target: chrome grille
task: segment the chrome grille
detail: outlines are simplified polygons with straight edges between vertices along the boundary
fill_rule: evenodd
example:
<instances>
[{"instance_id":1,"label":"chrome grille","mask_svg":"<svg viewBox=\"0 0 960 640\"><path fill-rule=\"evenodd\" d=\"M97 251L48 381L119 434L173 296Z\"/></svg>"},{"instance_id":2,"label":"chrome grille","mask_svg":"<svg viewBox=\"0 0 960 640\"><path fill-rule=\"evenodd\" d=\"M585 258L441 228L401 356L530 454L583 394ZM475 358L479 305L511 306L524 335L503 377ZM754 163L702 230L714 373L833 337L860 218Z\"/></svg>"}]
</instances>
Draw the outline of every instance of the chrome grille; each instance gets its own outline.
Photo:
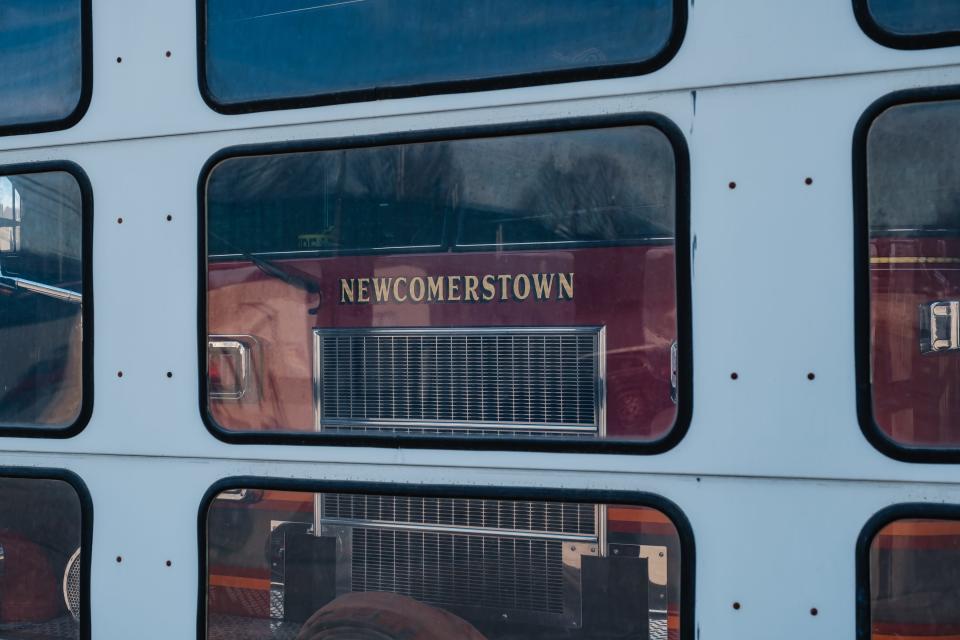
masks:
<instances>
[{"instance_id":1,"label":"chrome grille","mask_svg":"<svg viewBox=\"0 0 960 640\"><path fill-rule=\"evenodd\" d=\"M397 593L440 606L458 605L559 614L564 612L562 541L523 539L415 531L397 531L359 528L352 530L352 591L384 591Z\"/></svg>"},{"instance_id":2,"label":"chrome grille","mask_svg":"<svg viewBox=\"0 0 960 640\"><path fill-rule=\"evenodd\" d=\"M327 424L322 429L326 433L385 435L449 436L479 438L527 438L532 437L593 438L597 434L593 431L551 430L546 428L528 429L479 427L480 426L448 428L417 426L393 426L358 424L340 424Z\"/></svg>"},{"instance_id":3,"label":"chrome grille","mask_svg":"<svg viewBox=\"0 0 960 640\"><path fill-rule=\"evenodd\" d=\"M499 434L516 429L530 435L596 434L601 428L603 396L603 332L597 327L570 327L562 328L428 329L316 329L316 388L319 429L341 431L378 429L444 433L446 429L493 430Z\"/></svg>"},{"instance_id":4,"label":"chrome grille","mask_svg":"<svg viewBox=\"0 0 960 640\"><path fill-rule=\"evenodd\" d=\"M399 523L432 527L450 527L558 534L596 535L596 510L593 504L481 499L437 498L326 493L322 495L321 512L322 521Z\"/></svg>"}]
</instances>

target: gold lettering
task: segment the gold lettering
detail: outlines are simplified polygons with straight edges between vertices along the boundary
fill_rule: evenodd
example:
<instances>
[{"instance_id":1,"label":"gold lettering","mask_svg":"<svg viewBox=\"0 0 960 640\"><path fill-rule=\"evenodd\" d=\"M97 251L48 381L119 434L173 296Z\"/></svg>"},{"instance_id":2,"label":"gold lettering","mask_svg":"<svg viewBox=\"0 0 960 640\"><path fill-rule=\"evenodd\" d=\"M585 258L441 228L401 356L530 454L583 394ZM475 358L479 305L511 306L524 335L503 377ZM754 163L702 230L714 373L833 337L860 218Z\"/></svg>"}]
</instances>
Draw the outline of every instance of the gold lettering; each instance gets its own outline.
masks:
<instances>
[{"instance_id":1,"label":"gold lettering","mask_svg":"<svg viewBox=\"0 0 960 640\"><path fill-rule=\"evenodd\" d=\"M495 296L496 291L494 286L495 278L493 275L488 274L488 275L483 276L482 282L483 292L483 301L488 302L492 300Z\"/></svg>"},{"instance_id":2,"label":"gold lettering","mask_svg":"<svg viewBox=\"0 0 960 640\"><path fill-rule=\"evenodd\" d=\"M356 279L350 279L340 278L341 292L341 304L351 303L351 304L355 302L355 287Z\"/></svg>"},{"instance_id":3,"label":"gold lettering","mask_svg":"<svg viewBox=\"0 0 960 640\"><path fill-rule=\"evenodd\" d=\"M501 294L500 299L504 301L509 299L509 292L510 282L513 276L506 274L501 274L496 277L499 279L500 283Z\"/></svg>"},{"instance_id":4,"label":"gold lettering","mask_svg":"<svg viewBox=\"0 0 960 640\"><path fill-rule=\"evenodd\" d=\"M462 280L462 276L447 276L447 297L448 301L459 301L461 300L459 288Z\"/></svg>"},{"instance_id":5,"label":"gold lettering","mask_svg":"<svg viewBox=\"0 0 960 640\"><path fill-rule=\"evenodd\" d=\"M571 301L574 297L574 273L570 272L569 274L559 273L559 286L558 299L562 300L566 299Z\"/></svg>"},{"instance_id":6,"label":"gold lettering","mask_svg":"<svg viewBox=\"0 0 960 640\"><path fill-rule=\"evenodd\" d=\"M340 278L340 304L425 302L491 302L498 299L498 288L500 301L517 300L574 300L574 272L561 273L539 273L389 277Z\"/></svg>"},{"instance_id":7,"label":"gold lettering","mask_svg":"<svg viewBox=\"0 0 960 640\"><path fill-rule=\"evenodd\" d=\"M382 278L374 277L373 279L374 298L377 303L390 302L390 289L392 278Z\"/></svg>"},{"instance_id":8,"label":"gold lettering","mask_svg":"<svg viewBox=\"0 0 960 640\"><path fill-rule=\"evenodd\" d=\"M435 278L431 276L428 276L428 289L427 300L428 302L437 301L444 301L444 286L443 288L444 277L442 276Z\"/></svg>"},{"instance_id":9,"label":"gold lettering","mask_svg":"<svg viewBox=\"0 0 960 640\"><path fill-rule=\"evenodd\" d=\"M465 301L469 302L473 301L478 303L479 299L477 291L479 283L478 277L471 275L464 276L465 284Z\"/></svg>"},{"instance_id":10,"label":"gold lettering","mask_svg":"<svg viewBox=\"0 0 960 640\"><path fill-rule=\"evenodd\" d=\"M525 274L520 274L515 277L513 283L513 293L515 298L519 300L524 300L530 295L530 278Z\"/></svg>"},{"instance_id":11,"label":"gold lettering","mask_svg":"<svg viewBox=\"0 0 960 640\"><path fill-rule=\"evenodd\" d=\"M415 277L410 280L409 291L410 298L415 302L422 302L425 295L425 285L423 277Z\"/></svg>"},{"instance_id":12,"label":"gold lettering","mask_svg":"<svg viewBox=\"0 0 960 640\"><path fill-rule=\"evenodd\" d=\"M394 280L393 285L393 294L396 302L400 303L404 302L408 299L405 293L402 298L399 292L400 288L400 283L403 282L405 286L407 282L407 278L403 277L399 277Z\"/></svg>"},{"instance_id":13,"label":"gold lettering","mask_svg":"<svg viewBox=\"0 0 960 640\"><path fill-rule=\"evenodd\" d=\"M536 299L541 300L547 300L551 298L552 288L556 276L553 272L549 274L533 274L533 280Z\"/></svg>"}]
</instances>

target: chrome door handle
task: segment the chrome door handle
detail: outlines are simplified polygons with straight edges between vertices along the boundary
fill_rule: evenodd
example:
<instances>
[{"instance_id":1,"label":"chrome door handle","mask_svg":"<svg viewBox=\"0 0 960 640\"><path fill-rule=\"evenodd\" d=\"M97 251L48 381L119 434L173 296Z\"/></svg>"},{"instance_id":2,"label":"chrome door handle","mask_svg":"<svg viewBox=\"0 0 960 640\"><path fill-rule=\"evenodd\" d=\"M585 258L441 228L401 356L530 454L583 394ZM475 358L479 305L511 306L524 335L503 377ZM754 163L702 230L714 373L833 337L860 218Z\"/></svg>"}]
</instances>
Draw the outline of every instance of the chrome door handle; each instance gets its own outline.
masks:
<instances>
[{"instance_id":1,"label":"chrome door handle","mask_svg":"<svg viewBox=\"0 0 960 640\"><path fill-rule=\"evenodd\" d=\"M922 354L926 354L960 350L960 301L936 301L920 304L920 349Z\"/></svg>"}]
</instances>

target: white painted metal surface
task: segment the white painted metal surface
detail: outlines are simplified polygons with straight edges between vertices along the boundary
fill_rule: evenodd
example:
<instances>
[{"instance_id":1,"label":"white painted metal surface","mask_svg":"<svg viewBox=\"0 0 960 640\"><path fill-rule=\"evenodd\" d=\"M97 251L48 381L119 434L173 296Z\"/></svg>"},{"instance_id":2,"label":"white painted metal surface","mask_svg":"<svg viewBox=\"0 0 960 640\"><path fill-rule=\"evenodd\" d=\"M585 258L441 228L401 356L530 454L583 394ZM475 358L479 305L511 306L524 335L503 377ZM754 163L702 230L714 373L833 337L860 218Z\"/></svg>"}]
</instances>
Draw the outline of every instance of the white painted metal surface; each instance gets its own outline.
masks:
<instances>
[{"instance_id":1,"label":"white painted metal surface","mask_svg":"<svg viewBox=\"0 0 960 640\"><path fill-rule=\"evenodd\" d=\"M92 564L92 636L96 640L134 635L144 640L195 637L197 597L197 508L204 491L218 479L238 475L392 482L510 485L643 490L665 496L687 513L696 538L696 622L701 640L774 637L784 640L854 637L854 544L865 521L886 505L908 501L960 502L960 466L897 463L874 450L857 427L854 387L852 144L854 125L869 103L893 90L960 83L960 48L907 52L881 48L860 31L847 0L695 0L682 49L672 63L646 77L234 116L218 115L205 106L197 90L194 0L94 0L94 94L87 117L70 131L0 138L0 164L69 159L88 172L94 191L95 400L92 419L84 432L71 440L0 439L0 465L67 468L82 476L91 491L95 516ZM685 132L691 156L694 340L694 417L686 438L668 454L643 456L227 445L210 436L200 420L197 393L197 177L206 159L226 146L635 111L663 113Z\"/></svg>"}]
</instances>

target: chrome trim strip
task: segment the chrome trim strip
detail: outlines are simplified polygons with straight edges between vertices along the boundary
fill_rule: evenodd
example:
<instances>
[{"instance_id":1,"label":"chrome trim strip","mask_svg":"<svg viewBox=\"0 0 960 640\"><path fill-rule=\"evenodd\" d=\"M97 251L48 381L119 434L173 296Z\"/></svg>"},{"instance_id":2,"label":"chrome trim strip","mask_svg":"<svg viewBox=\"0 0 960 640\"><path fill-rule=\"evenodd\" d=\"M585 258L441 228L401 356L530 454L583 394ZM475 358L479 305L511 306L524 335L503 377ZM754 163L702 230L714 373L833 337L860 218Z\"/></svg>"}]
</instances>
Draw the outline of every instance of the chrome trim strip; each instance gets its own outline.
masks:
<instances>
[{"instance_id":1,"label":"chrome trim strip","mask_svg":"<svg viewBox=\"0 0 960 640\"><path fill-rule=\"evenodd\" d=\"M607 557L609 553L607 532L608 530L608 508L606 504L598 504L594 506L595 512L595 520L596 524L595 528L597 532L598 554L601 557Z\"/></svg>"},{"instance_id":2,"label":"chrome trim strip","mask_svg":"<svg viewBox=\"0 0 960 640\"><path fill-rule=\"evenodd\" d=\"M324 419L322 424L326 427L335 427L339 426L360 428L367 427L398 428L441 429L466 430L479 428L511 431L515 430L552 431L562 431L592 433L596 433L598 428L594 425L568 425L549 423L513 423L482 421L468 422L421 421L399 420L353 420L341 419Z\"/></svg>"},{"instance_id":3,"label":"chrome trim strip","mask_svg":"<svg viewBox=\"0 0 960 640\"><path fill-rule=\"evenodd\" d=\"M79 304L82 302L82 294L66 289L16 277L6 276L2 278L13 283L16 288L25 290L68 302Z\"/></svg>"},{"instance_id":4,"label":"chrome trim strip","mask_svg":"<svg viewBox=\"0 0 960 640\"><path fill-rule=\"evenodd\" d=\"M521 249L536 251L541 248L545 251L552 251L558 248L564 249L619 248L625 246L641 246L653 243L672 243L677 240L671 236L653 236L619 243L617 241L603 240L588 241L582 240L568 240L535 242L485 243L472 244L462 243L451 245L451 249L487 249L491 251ZM249 256L260 257L302 257L335 258L345 256L341 248L330 248L328 249L303 249L297 250L252 252L247 254L237 253L209 254L208 259L212 260L233 259L249 259ZM346 250L346 255L377 255L394 252L414 253L421 250L446 250L445 245L435 244L411 245L351 248Z\"/></svg>"},{"instance_id":5,"label":"chrome trim strip","mask_svg":"<svg viewBox=\"0 0 960 640\"><path fill-rule=\"evenodd\" d=\"M336 248L328 249L309 249L278 251L273 252L269 251L242 253L210 254L207 258L211 260L231 258L236 259L249 260L249 256L266 258L277 257L288 257L292 258L303 257L334 258L343 257L342 249ZM358 252L362 255L368 252L374 255L385 253L401 251L407 253L418 250L434 250L443 249L442 245L431 244L429 245L410 245L352 249L348 255L355 255L354 252Z\"/></svg>"},{"instance_id":6,"label":"chrome trim strip","mask_svg":"<svg viewBox=\"0 0 960 640\"><path fill-rule=\"evenodd\" d=\"M235 501L242 501L246 498L248 491L247 489L226 489L216 496L214 500Z\"/></svg>"},{"instance_id":7,"label":"chrome trim strip","mask_svg":"<svg viewBox=\"0 0 960 640\"><path fill-rule=\"evenodd\" d=\"M595 413L596 429L600 438L606 438L606 381L607 377L606 364L606 326L602 326L595 329L597 333L597 374L595 382L596 404Z\"/></svg>"},{"instance_id":8,"label":"chrome trim strip","mask_svg":"<svg viewBox=\"0 0 960 640\"><path fill-rule=\"evenodd\" d=\"M621 248L625 246L642 246L653 243L673 243L676 239L670 236L651 236L638 239L631 239L626 241L608 240L568 240L531 242L487 243L470 244L458 243L453 248L466 248L473 249L484 248L492 251L528 247L533 247L527 251L535 251L540 247L544 247L544 250L555 250L554 247L574 249L607 248Z\"/></svg>"},{"instance_id":9,"label":"chrome trim strip","mask_svg":"<svg viewBox=\"0 0 960 640\"><path fill-rule=\"evenodd\" d=\"M322 391L321 387L322 379L322 349L320 329L314 328L313 333L313 373L312 380L313 400L314 422L314 430L318 432L322 431L321 420L322 413L321 409L322 397ZM319 521L316 521L317 529L319 532ZM318 509L315 513L319 513Z\"/></svg>"},{"instance_id":10,"label":"chrome trim strip","mask_svg":"<svg viewBox=\"0 0 960 640\"><path fill-rule=\"evenodd\" d=\"M322 518L322 526L339 526L360 528L423 532L442 533L491 537L499 537L577 542L597 543L597 536L588 534L539 532L485 527L459 527L430 524L413 524L373 520L366 520L331 518Z\"/></svg>"},{"instance_id":11,"label":"chrome trim strip","mask_svg":"<svg viewBox=\"0 0 960 640\"><path fill-rule=\"evenodd\" d=\"M465 327L409 327L387 328L382 327L360 328L314 328L314 334L367 335L422 335L426 336L441 335L481 335L488 334L511 335L515 334L548 333L566 334L575 333L586 333L597 334L603 331L605 327L597 326L546 326L542 327L528 326Z\"/></svg>"}]
</instances>

